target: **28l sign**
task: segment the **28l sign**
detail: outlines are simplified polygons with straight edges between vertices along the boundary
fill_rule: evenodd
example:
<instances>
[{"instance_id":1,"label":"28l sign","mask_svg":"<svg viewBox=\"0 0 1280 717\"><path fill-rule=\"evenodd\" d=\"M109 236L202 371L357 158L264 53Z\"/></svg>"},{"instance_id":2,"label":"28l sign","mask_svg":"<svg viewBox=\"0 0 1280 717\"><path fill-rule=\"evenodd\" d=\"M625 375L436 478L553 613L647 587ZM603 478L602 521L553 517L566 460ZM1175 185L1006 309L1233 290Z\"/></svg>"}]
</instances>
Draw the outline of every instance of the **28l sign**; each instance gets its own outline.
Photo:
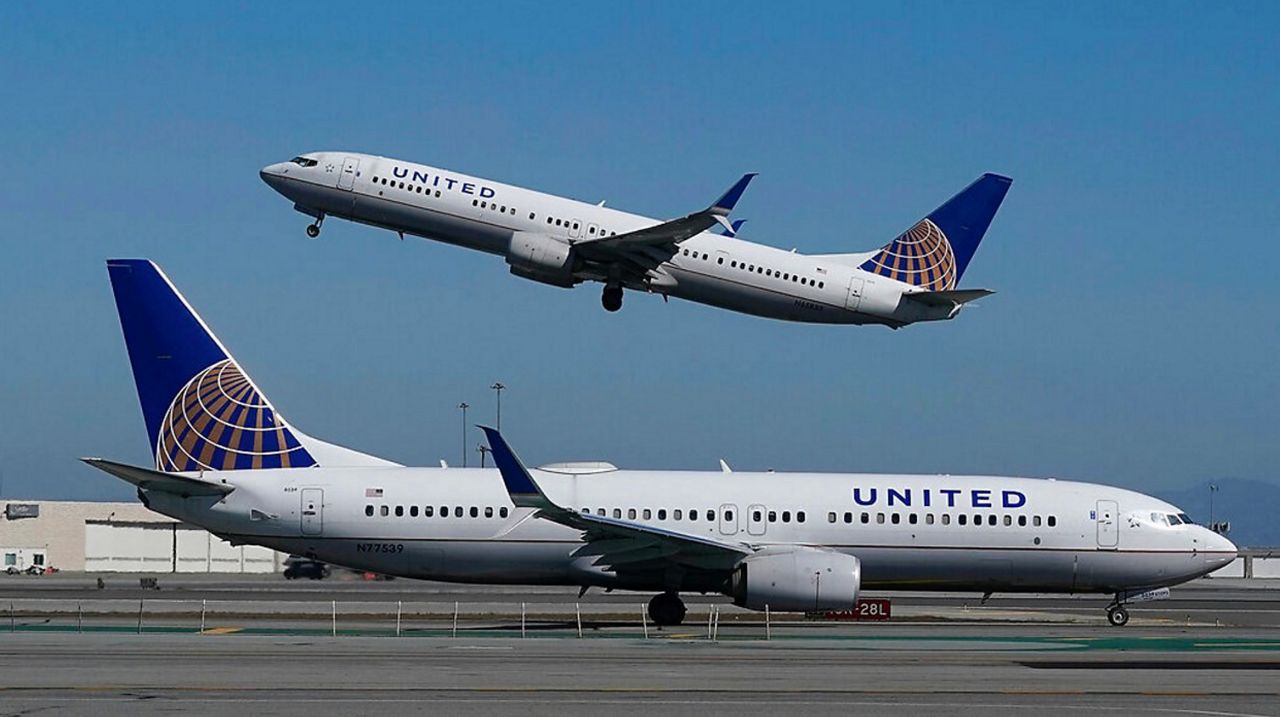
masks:
<instances>
[{"instance_id":1,"label":"28l sign","mask_svg":"<svg viewBox=\"0 0 1280 717\"><path fill-rule=\"evenodd\" d=\"M890 600L879 598L870 598L868 599L858 599L853 610L829 611L821 614L822 618L830 620L853 621L882 621L889 620L891 616Z\"/></svg>"}]
</instances>

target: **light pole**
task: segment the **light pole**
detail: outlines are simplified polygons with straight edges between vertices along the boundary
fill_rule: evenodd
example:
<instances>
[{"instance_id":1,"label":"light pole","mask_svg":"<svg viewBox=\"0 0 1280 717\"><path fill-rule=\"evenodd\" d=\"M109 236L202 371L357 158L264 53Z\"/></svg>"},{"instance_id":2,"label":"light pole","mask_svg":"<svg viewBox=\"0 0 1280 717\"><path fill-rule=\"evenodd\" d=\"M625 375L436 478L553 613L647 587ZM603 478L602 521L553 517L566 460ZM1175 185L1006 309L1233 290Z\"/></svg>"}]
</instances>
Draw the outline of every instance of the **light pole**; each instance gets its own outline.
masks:
<instances>
[{"instance_id":1,"label":"light pole","mask_svg":"<svg viewBox=\"0 0 1280 717\"><path fill-rule=\"evenodd\" d=\"M467 410L470 406L465 402L461 402L458 407L461 409L462 417L462 467L467 467Z\"/></svg>"},{"instance_id":2,"label":"light pole","mask_svg":"<svg viewBox=\"0 0 1280 717\"><path fill-rule=\"evenodd\" d=\"M496 428L499 432L501 429L501 392L507 387L500 382L495 382L490 388L496 391Z\"/></svg>"},{"instance_id":3,"label":"light pole","mask_svg":"<svg viewBox=\"0 0 1280 717\"><path fill-rule=\"evenodd\" d=\"M479 444L477 447L477 451L481 454L481 468L484 468L486 465L485 461L486 455L490 450L487 446L483 444Z\"/></svg>"},{"instance_id":4,"label":"light pole","mask_svg":"<svg viewBox=\"0 0 1280 717\"><path fill-rule=\"evenodd\" d=\"M1214 494L1220 489L1215 483L1209 483L1209 525L1211 530L1216 530L1214 522Z\"/></svg>"}]
</instances>

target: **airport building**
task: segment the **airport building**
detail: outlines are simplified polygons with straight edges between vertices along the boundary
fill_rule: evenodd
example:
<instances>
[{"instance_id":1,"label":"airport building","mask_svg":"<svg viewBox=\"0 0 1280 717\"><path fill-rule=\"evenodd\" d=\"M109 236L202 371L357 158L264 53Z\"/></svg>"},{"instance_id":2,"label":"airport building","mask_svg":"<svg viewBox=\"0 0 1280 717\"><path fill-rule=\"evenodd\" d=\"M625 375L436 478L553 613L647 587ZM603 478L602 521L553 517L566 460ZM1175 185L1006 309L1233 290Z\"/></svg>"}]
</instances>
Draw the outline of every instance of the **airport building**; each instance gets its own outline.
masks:
<instances>
[{"instance_id":1,"label":"airport building","mask_svg":"<svg viewBox=\"0 0 1280 717\"><path fill-rule=\"evenodd\" d=\"M71 571L104 572L213 573L269 573L281 570L287 556L260 546L234 546L202 529L153 512L138 503L124 502L26 501L6 500L0 520L0 573L47 568Z\"/></svg>"}]
</instances>

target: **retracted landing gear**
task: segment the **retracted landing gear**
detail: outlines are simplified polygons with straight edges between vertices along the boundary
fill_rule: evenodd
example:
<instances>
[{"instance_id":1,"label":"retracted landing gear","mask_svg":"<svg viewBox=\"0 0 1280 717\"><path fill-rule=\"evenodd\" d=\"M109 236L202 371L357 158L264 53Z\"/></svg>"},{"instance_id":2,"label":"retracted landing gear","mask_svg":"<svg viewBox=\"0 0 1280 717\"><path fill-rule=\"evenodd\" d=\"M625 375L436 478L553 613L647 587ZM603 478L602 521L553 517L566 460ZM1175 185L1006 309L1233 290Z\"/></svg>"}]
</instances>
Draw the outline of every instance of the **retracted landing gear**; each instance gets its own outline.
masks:
<instances>
[{"instance_id":1,"label":"retracted landing gear","mask_svg":"<svg viewBox=\"0 0 1280 717\"><path fill-rule=\"evenodd\" d=\"M313 223L306 227L306 232L309 238L316 238L320 233L322 224L325 216L324 214L320 214Z\"/></svg>"},{"instance_id":2,"label":"retracted landing gear","mask_svg":"<svg viewBox=\"0 0 1280 717\"><path fill-rule=\"evenodd\" d=\"M607 284L604 289L602 296L602 304L606 311L615 312L621 309L623 300L623 288L619 285Z\"/></svg>"},{"instance_id":3,"label":"retracted landing gear","mask_svg":"<svg viewBox=\"0 0 1280 717\"><path fill-rule=\"evenodd\" d=\"M677 594L673 592L666 592L655 596L648 604L648 614L657 626L673 626L680 625L683 621L687 612L686 606Z\"/></svg>"}]
</instances>

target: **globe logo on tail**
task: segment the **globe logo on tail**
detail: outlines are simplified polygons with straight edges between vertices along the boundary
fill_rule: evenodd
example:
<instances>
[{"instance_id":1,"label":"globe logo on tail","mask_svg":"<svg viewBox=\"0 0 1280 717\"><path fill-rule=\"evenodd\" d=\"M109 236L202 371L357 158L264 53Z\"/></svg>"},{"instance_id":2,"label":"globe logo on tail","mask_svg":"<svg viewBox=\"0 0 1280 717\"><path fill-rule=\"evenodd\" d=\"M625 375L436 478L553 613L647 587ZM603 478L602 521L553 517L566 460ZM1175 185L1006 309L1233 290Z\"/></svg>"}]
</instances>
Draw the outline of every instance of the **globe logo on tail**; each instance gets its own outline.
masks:
<instances>
[{"instance_id":1,"label":"globe logo on tail","mask_svg":"<svg viewBox=\"0 0 1280 717\"><path fill-rule=\"evenodd\" d=\"M224 359L199 372L177 394L161 422L156 449L157 469L170 472L185 471L307 467L317 465L315 461L236 364L231 359Z\"/></svg>"},{"instance_id":2,"label":"globe logo on tail","mask_svg":"<svg viewBox=\"0 0 1280 717\"><path fill-rule=\"evenodd\" d=\"M942 291L956 288L956 259L949 240L937 225L925 218L898 237L860 266L862 270L935 291Z\"/></svg>"}]
</instances>

